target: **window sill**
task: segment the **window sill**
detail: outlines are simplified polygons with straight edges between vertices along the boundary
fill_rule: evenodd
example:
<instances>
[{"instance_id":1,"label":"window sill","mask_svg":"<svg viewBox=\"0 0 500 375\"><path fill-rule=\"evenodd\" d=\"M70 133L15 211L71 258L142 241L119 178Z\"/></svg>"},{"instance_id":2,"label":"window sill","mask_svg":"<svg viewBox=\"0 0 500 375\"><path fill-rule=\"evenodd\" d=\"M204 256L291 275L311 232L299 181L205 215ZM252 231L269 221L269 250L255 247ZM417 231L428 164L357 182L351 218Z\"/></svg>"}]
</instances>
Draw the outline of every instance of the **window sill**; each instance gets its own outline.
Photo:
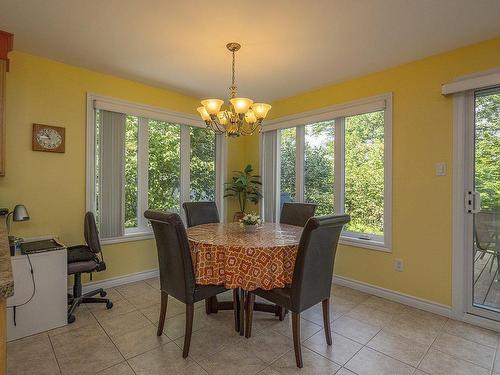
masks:
<instances>
[{"instance_id":1,"label":"window sill","mask_svg":"<svg viewBox=\"0 0 500 375\"><path fill-rule=\"evenodd\" d=\"M351 236L341 236L339 240L339 244L344 245L362 248L390 253L393 251L386 245L382 242L374 240L368 240L350 237Z\"/></svg>"},{"instance_id":2,"label":"window sill","mask_svg":"<svg viewBox=\"0 0 500 375\"><path fill-rule=\"evenodd\" d=\"M129 242L145 240L154 239L154 235L152 231L146 231L144 232L140 232L125 234L124 236L111 238L101 239L101 244L103 245L107 245L126 242Z\"/></svg>"}]
</instances>

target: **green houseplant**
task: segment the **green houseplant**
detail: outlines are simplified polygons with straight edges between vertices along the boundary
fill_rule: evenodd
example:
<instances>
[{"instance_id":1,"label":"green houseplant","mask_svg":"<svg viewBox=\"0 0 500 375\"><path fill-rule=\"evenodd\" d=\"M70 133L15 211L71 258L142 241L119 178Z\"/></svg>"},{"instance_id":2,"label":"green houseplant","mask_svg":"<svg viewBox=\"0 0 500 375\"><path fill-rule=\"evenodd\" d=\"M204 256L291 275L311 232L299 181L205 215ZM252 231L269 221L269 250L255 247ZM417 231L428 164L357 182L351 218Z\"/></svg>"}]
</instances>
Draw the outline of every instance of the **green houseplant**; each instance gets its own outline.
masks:
<instances>
[{"instance_id":1,"label":"green houseplant","mask_svg":"<svg viewBox=\"0 0 500 375\"><path fill-rule=\"evenodd\" d=\"M243 171L235 171L231 181L225 184L225 193L224 197L234 198L238 200L239 207L240 211L234 214L233 220L237 221L243 217L245 212L246 206L248 201L257 204L262 197L262 195L260 191L262 183L259 175L252 174L253 170L252 166L248 164Z\"/></svg>"}]
</instances>

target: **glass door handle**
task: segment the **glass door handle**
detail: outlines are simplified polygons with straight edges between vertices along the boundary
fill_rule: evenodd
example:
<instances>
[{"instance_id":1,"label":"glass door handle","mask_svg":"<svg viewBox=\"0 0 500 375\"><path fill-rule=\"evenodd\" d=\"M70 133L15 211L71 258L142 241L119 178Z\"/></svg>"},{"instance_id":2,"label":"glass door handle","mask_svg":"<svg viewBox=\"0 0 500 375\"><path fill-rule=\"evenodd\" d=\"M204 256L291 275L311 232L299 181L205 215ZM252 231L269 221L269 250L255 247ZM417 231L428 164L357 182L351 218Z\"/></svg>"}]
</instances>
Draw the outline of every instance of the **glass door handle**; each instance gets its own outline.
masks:
<instances>
[{"instance_id":1,"label":"glass door handle","mask_svg":"<svg viewBox=\"0 0 500 375\"><path fill-rule=\"evenodd\" d=\"M481 200L480 193L476 191L469 191L466 193L465 202L466 212L469 213L476 214L474 213L479 213L481 210Z\"/></svg>"}]
</instances>

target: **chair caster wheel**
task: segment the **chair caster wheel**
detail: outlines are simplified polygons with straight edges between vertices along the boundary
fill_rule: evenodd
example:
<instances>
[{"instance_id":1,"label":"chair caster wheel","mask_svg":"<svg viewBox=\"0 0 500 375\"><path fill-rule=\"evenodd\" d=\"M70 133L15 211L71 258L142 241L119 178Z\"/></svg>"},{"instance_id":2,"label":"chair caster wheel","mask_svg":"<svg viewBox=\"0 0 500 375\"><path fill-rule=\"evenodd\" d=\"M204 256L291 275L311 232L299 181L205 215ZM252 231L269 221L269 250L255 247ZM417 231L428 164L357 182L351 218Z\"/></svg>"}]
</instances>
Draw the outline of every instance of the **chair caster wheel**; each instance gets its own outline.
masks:
<instances>
[{"instance_id":1,"label":"chair caster wheel","mask_svg":"<svg viewBox=\"0 0 500 375\"><path fill-rule=\"evenodd\" d=\"M111 309L113 307L113 303L110 301L109 300L106 304L106 308L109 309Z\"/></svg>"},{"instance_id":2,"label":"chair caster wheel","mask_svg":"<svg viewBox=\"0 0 500 375\"><path fill-rule=\"evenodd\" d=\"M68 318L68 324L70 324L74 323L74 322L76 319L74 315L69 315Z\"/></svg>"},{"instance_id":3,"label":"chair caster wheel","mask_svg":"<svg viewBox=\"0 0 500 375\"><path fill-rule=\"evenodd\" d=\"M100 297L106 297L107 293L106 291L102 291L101 293L100 291Z\"/></svg>"}]
</instances>

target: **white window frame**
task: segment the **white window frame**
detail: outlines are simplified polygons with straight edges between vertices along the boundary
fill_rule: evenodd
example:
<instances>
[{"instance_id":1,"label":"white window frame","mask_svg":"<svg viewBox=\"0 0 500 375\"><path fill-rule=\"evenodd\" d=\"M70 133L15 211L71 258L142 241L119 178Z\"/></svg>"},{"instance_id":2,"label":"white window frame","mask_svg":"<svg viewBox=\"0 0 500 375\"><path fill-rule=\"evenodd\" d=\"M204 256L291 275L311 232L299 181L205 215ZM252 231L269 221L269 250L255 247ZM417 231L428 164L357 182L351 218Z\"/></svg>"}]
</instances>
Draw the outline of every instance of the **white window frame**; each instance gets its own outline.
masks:
<instances>
[{"instance_id":1,"label":"white window frame","mask_svg":"<svg viewBox=\"0 0 500 375\"><path fill-rule=\"evenodd\" d=\"M384 110L384 236L367 235L360 239L360 233L355 232L343 231L339 242L342 244L387 252L391 252L392 246L392 92L363 99L284 117L268 121L262 131L280 130L292 127L296 127L296 161L295 165L296 183L296 202L304 202L304 165L305 125L325 121L335 120L335 158L335 184L334 189L335 193L335 212L344 213L345 191L345 161L344 154L345 118L360 114ZM276 206L279 211L279 199ZM278 143L281 137L277 136ZM279 180L275 183L279 186ZM280 147L277 147L279 153Z\"/></svg>"},{"instance_id":2,"label":"white window frame","mask_svg":"<svg viewBox=\"0 0 500 375\"><path fill-rule=\"evenodd\" d=\"M87 92L86 159L86 210L96 213L96 199L95 188L96 184L95 171L95 108L123 113L138 117L139 124L138 139L138 164L144 167L138 169L138 225L134 228L126 228L123 236L103 239L101 240L102 244L109 244L149 239L153 238L153 233L146 219L140 213L145 211L148 207L148 149L149 145L148 124L149 119L179 124L180 130L181 155L180 200L179 210L181 217L185 219L181 204L190 200L190 160L191 156L190 139L190 127L206 128L206 124L194 115L172 111L162 108L139 104L123 100ZM226 175L227 163L227 141L225 136L216 135L216 202L223 221L225 217L225 209L223 195L223 188Z\"/></svg>"}]
</instances>

